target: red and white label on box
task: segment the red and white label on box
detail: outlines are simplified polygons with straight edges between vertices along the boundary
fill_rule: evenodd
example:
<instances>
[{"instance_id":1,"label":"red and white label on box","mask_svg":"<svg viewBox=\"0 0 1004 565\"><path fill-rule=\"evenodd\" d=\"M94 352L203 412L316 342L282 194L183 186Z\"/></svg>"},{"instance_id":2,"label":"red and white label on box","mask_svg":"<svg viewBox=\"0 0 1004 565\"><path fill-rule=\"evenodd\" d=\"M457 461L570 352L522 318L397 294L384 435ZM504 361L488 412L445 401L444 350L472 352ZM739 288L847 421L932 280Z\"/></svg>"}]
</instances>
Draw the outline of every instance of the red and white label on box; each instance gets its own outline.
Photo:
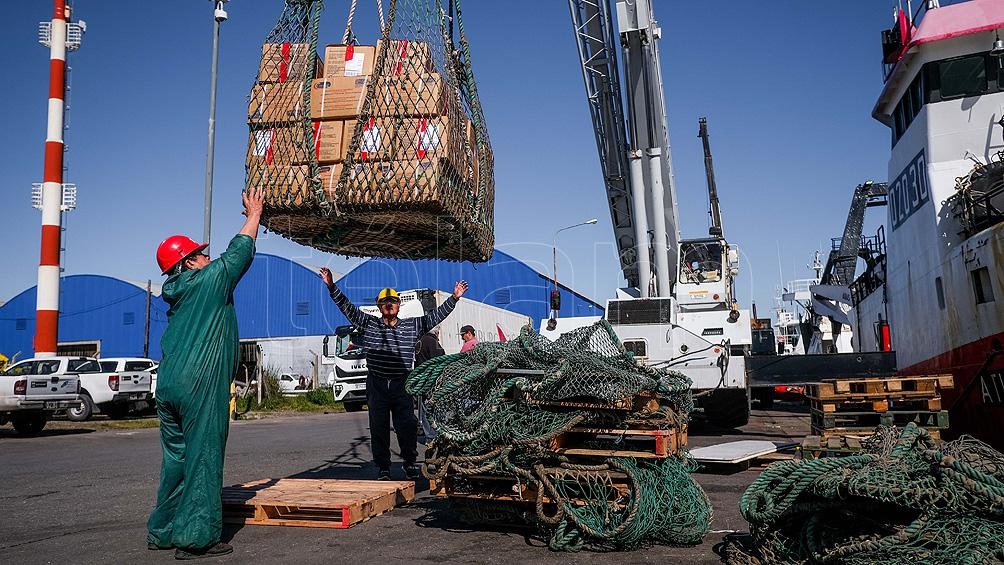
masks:
<instances>
[{"instance_id":1,"label":"red and white label on box","mask_svg":"<svg viewBox=\"0 0 1004 565\"><path fill-rule=\"evenodd\" d=\"M439 124L426 118L418 119L417 144L417 158L424 159L430 151L434 153L442 146L442 138Z\"/></svg>"},{"instance_id":2,"label":"red and white label on box","mask_svg":"<svg viewBox=\"0 0 1004 565\"><path fill-rule=\"evenodd\" d=\"M365 159L375 156L381 150L383 137L383 128L376 123L375 119L371 117L365 125L363 129L363 133L360 142L359 150L360 158Z\"/></svg>"},{"instance_id":3,"label":"red and white label on box","mask_svg":"<svg viewBox=\"0 0 1004 565\"><path fill-rule=\"evenodd\" d=\"M359 76L363 75L365 60L365 53L361 51L356 51L353 45L347 45L345 49L344 62L344 72L343 76Z\"/></svg>"}]
</instances>

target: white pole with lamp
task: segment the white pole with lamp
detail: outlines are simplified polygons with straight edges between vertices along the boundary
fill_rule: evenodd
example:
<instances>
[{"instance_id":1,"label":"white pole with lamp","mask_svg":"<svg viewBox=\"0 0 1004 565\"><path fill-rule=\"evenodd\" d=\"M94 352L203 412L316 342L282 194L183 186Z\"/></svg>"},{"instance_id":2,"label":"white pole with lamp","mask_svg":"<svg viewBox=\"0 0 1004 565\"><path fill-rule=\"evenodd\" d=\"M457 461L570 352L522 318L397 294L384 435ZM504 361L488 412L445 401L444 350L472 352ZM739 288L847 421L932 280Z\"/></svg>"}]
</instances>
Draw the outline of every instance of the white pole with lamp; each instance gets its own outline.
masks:
<instances>
[{"instance_id":1,"label":"white pole with lamp","mask_svg":"<svg viewBox=\"0 0 1004 565\"><path fill-rule=\"evenodd\" d=\"M589 220L561 228L554 233L552 241L553 268L552 273L553 288L551 292L550 304L551 314L551 318L548 324L548 329L554 329L550 326L556 326L557 313L560 308L560 293L557 283L556 267L557 263L556 258L556 243L558 234L563 231L582 226L596 224L598 220L594 218Z\"/></svg>"}]
</instances>

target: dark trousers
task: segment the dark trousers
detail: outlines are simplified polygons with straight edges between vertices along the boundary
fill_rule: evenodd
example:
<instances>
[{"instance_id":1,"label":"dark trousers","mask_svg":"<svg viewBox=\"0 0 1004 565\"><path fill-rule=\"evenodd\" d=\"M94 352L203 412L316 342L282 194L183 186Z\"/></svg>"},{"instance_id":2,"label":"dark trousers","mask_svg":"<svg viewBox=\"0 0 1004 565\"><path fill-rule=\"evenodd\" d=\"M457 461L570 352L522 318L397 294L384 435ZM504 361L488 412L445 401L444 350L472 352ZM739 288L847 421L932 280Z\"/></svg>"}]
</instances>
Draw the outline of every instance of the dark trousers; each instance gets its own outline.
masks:
<instances>
[{"instance_id":1,"label":"dark trousers","mask_svg":"<svg viewBox=\"0 0 1004 565\"><path fill-rule=\"evenodd\" d=\"M389 469L391 461L390 440L390 419L392 415L402 459L405 465L413 465L417 457L417 423L415 418L413 397L405 391L405 378L388 379L371 375L367 379L367 399L372 453L378 469Z\"/></svg>"}]
</instances>

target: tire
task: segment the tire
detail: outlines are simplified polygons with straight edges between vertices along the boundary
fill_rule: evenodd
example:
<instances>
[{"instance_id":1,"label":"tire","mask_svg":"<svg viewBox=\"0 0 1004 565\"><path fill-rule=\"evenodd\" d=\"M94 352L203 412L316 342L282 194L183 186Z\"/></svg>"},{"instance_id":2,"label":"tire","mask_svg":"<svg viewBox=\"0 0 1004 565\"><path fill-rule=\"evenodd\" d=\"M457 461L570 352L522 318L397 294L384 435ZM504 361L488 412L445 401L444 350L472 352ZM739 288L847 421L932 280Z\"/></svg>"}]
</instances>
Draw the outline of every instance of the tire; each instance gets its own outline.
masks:
<instances>
[{"instance_id":1,"label":"tire","mask_svg":"<svg viewBox=\"0 0 1004 565\"><path fill-rule=\"evenodd\" d=\"M704 402L704 410L706 419L713 425L724 428L738 428L748 424L750 416L750 406L748 393L747 389L718 389L707 396Z\"/></svg>"},{"instance_id":2,"label":"tire","mask_svg":"<svg viewBox=\"0 0 1004 565\"><path fill-rule=\"evenodd\" d=\"M36 435L43 430L47 422L47 416L45 412L40 410L33 410L15 413L12 417L12 425L17 433L24 436L32 436Z\"/></svg>"},{"instance_id":3,"label":"tire","mask_svg":"<svg viewBox=\"0 0 1004 565\"><path fill-rule=\"evenodd\" d=\"M81 422L89 420L94 415L95 406L91 398L88 394L84 393L80 395L81 397L81 404L80 408L74 409L69 409L66 411L67 419L76 422Z\"/></svg>"},{"instance_id":4,"label":"tire","mask_svg":"<svg viewBox=\"0 0 1004 565\"><path fill-rule=\"evenodd\" d=\"M362 410L365 403L363 402L349 402L347 401L342 403L346 412L357 412Z\"/></svg>"},{"instance_id":5,"label":"tire","mask_svg":"<svg viewBox=\"0 0 1004 565\"><path fill-rule=\"evenodd\" d=\"M111 420L121 420L128 416L130 409L129 403L116 404L118 403L110 403L101 407L102 412L108 416Z\"/></svg>"}]
</instances>

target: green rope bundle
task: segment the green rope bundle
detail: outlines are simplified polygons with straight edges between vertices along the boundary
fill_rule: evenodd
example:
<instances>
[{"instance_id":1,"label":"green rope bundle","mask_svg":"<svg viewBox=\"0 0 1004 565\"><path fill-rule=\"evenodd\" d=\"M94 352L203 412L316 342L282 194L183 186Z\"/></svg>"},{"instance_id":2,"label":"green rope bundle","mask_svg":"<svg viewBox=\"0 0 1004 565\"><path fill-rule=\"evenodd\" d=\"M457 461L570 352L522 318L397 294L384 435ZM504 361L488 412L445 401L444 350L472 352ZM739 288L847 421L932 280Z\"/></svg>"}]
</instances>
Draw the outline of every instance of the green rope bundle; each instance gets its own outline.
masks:
<instances>
[{"instance_id":1,"label":"green rope bundle","mask_svg":"<svg viewBox=\"0 0 1004 565\"><path fill-rule=\"evenodd\" d=\"M425 473L430 479L449 479L460 488L482 475L510 478L537 493L533 511L493 501L458 501L457 508L470 521L504 524L527 518L547 531L552 550L591 548L626 549L645 543L698 544L709 527L711 516L709 499L689 474L695 466L683 453L663 459L569 457L551 450L551 440L576 426L608 429L653 428L681 428L693 406L689 380L683 374L642 366L623 348L607 322L603 321L570 333L552 342L525 326L517 339L503 343L483 343L467 353L436 358L417 367L407 381L408 392L423 397L432 424L439 434L427 451ZM607 405L643 393L654 393L671 401L673 408L661 403L658 409L645 408L638 411L562 407L554 403ZM619 449L617 442L597 439L588 447L609 450Z\"/></svg>"},{"instance_id":2,"label":"green rope bundle","mask_svg":"<svg viewBox=\"0 0 1004 565\"><path fill-rule=\"evenodd\" d=\"M983 443L968 437L945 443L935 442L925 430L911 423L905 429L883 428L867 442L865 452L851 457L779 462L768 468L746 491L741 500L741 512L750 524L750 544L731 539L726 552L730 563L766 564L771 563L1004 563L1004 455Z\"/></svg>"}]
</instances>

